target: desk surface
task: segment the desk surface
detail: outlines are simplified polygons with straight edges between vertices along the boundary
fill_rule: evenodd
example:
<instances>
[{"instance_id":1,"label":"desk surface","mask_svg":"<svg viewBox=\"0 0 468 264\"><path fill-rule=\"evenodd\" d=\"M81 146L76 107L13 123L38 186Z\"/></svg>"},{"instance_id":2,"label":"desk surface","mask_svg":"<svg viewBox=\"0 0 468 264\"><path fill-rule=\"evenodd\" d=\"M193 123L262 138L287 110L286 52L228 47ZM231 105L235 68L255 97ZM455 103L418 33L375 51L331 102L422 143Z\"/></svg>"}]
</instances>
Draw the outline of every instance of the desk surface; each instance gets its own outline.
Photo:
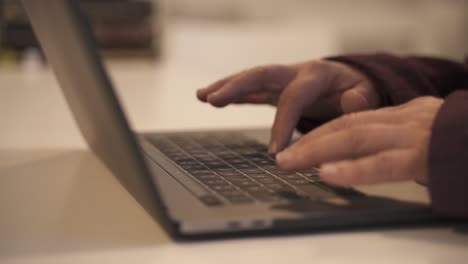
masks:
<instances>
[{"instance_id":1,"label":"desk surface","mask_svg":"<svg viewBox=\"0 0 468 264\"><path fill-rule=\"evenodd\" d=\"M20 68L2 68L0 78L0 121L2 125L0 132L0 263L248 263L406 263L466 263L468 238L466 227L430 227L350 231L275 237L249 238L191 243L174 243L91 154L87 151L50 71L29 66ZM268 107L229 107L221 111L199 103L194 98L195 89L223 75L250 65L269 62L285 62L320 56L334 51L323 33L320 40L308 39L304 43L315 43L315 54L311 54L309 45L295 47L294 52L282 54L288 36L295 37L302 34L287 31L286 38L272 44L272 39L278 38L278 28L262 35L252 31L232 29L227 36L223 29L207 27L201 33L198 28L178 25L167 38L174 43L167 52L168 59L157 65L145 62L111 63L110 69L130 119L135 127L140 130L201 129L205 128L267 126L273 118L274 110ZM401 191L411 199L425 199L427 194L402 187ZM245 57L237 56L233 51L240 50L250 55ZM216 50L205 48L214 43L220 44ZM198 51L187 51L187 42ZM385 187L376 186L373 191L384 191Z\"/></svg>"},{"instance_id":2,"label":"desk surface","mask_svg":"<svg viewBox=\"0 0 468 264\"><path fill-rule=\"evenodd\" d=\"M4 150L0 152L0 226L0 263L189 263L264 263L334 263L462 263L468 255L466 248L468 241L467 229L448 227L426 227L401 229L346 231L285 236L237 239L187 243L176 243L170 240L160 227L132 198L94 156L85 150Z\"/></svg>"}]
</instances>

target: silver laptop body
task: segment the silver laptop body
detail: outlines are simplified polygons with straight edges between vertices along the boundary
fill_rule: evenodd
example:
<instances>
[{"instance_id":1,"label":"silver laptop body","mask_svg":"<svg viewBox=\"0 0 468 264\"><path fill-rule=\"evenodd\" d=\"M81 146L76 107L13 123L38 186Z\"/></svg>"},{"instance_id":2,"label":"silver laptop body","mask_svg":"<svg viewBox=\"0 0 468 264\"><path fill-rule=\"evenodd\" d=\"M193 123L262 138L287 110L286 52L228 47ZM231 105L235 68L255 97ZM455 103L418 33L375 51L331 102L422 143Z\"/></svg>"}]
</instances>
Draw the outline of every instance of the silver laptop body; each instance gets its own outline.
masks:
<instances>
[{"instance_id":1,"label":"silver laptop body","mask_svg":"<svg viewBox=\"0 0 468 264\"><path fill-rule=\"evenodd\" d=\"M22 0L23 4L48 61L51 65L82 133L91 149L138 202L142 206L175 238L193 238L219 236L233 234L253 234L301 230L318 230L401 223L420 223L435 219L427 205L358 194L336 193L328 198L290 199L285 195L284 199L272 202L229 203L183 169L166 155L154 142L161 137L177 137L187 135L206 139L241 134L263 143L268 141L268 130L236 131L212 131L192 133L188 132L163 134L157 133L136 134L131 130L97 50L90 28L82 14L78 2L71 0L50 0L46 1ZM223 204L211 203L213 197L223 201Z\"/></svg>"}]
</instances>

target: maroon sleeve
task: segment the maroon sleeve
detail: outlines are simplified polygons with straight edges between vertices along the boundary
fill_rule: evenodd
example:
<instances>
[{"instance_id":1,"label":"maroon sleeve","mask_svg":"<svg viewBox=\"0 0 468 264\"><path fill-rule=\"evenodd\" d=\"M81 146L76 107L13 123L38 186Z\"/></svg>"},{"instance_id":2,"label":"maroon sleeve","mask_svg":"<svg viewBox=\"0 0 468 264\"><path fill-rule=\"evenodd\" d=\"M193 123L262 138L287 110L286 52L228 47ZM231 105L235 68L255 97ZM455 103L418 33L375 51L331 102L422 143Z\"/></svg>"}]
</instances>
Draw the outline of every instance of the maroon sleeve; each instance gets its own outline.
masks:
<instances>
[{"instance_id":1,"label":"maroon sleeve","mask_svg":"<svg viewBox=\"0 0 468 264\"><path fill-rule=\"evenodd\" d=\"M429 155L429 188L433 207L436 212L446 215L453 216L462 216L468 219L468 91L460 91L452 92L445 100L436 117L432 131Z\"/></svg>"},{"instance_id":2,"label":"maroon sleeve","mask_svg":"<svg viewBox=\"0 0 468 264\"><path fill-rule=\"evenodd\" d=\"M468 67L460 63L442 59L422 57L399 57L387 54L377 54L373 55L352 55L332 57L326 59L344 63L358 69L369 77L381 98L382 106L390 106L404 103L419 96L428 95L445 98L445 101L437 115L434 124L430 142L429 158L429 188L432 204L435 211L443 215L468 218ZM298 131L305 132L327 120L312 120L302 119L298 125Z\"/></svg>"},{"instance_id":3,"label":"maroon sleeve","mask_svg":"<svg viewBox=\"0 0 468 264\"><path fill-rule=\"evenodd\" d=\"M326 59L345 63L363 72L371 79L381 98L382 106L391 106L404 103L419 96L428 95L443 97L447 96L450 92L468 87L468 83L467 68L463 64L448 60L436 58L420 57L400 57L384 53L370 55L352 55L331 57Z\"/></svg>"}]
</instances>

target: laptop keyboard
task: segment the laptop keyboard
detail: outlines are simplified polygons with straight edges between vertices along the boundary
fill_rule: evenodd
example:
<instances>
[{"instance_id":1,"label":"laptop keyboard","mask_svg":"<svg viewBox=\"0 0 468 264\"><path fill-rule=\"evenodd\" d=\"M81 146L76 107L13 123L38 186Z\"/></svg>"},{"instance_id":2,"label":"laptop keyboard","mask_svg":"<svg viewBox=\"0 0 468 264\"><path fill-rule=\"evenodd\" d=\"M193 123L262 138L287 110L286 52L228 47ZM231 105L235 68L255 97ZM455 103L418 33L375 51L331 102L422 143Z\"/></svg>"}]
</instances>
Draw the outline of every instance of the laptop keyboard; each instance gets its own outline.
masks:
<instances>
[{"instance_id":1,"label":"laptop keyboard","mask_svg":"<svg viewBox=\"0 0 468 264\"><path fill-rule=\"evenodd\" d=\"M274 158L268 154L266 146L239 133L183 133L177 134L159 135L149 137L150 141L175 164L208 190L207 194L198 197L203 203L209 206L218 206L226 204L244 204L258 202L275 202L306 199L322 199L344 194L355 194L352 189L337 188L327 185L320 181L318 169L314 168L299 172L289 172L280 170L275 164Z\"/></svg>"}]
</instances>

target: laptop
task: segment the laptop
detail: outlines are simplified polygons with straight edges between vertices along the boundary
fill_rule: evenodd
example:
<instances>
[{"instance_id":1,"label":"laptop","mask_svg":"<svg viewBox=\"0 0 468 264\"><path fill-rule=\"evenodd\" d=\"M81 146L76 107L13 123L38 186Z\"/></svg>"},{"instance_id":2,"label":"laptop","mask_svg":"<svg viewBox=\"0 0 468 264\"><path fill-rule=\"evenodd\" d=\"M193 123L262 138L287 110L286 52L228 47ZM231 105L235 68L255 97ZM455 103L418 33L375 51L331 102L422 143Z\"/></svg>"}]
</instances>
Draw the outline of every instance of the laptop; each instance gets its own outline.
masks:
<instances>
[{"instance_id":1,"label":"laptop","mask_svg":"<svg viewBox=\"0 0 468 264\"><path fill-rule=\"evenodd\" d=\"M406 223L422 223L435 218L427 204L373 196L350 188L338 188L327 185L320 181L319 172L316 168L298 172L285 172L276 167L274 159L267 154L268 130L216 131L193 132L187 131L164 133L137 133L130 128L111 82L100 57L88 23L82 13L78 1L68 0L51 0L47 1L23 0L23 4L48 61L52 67L83 136L91 149L142 207L157 220L174 239L204 238L248 234L269 234L279 232L337 229Z\"/></svg>"}]
</instances>

